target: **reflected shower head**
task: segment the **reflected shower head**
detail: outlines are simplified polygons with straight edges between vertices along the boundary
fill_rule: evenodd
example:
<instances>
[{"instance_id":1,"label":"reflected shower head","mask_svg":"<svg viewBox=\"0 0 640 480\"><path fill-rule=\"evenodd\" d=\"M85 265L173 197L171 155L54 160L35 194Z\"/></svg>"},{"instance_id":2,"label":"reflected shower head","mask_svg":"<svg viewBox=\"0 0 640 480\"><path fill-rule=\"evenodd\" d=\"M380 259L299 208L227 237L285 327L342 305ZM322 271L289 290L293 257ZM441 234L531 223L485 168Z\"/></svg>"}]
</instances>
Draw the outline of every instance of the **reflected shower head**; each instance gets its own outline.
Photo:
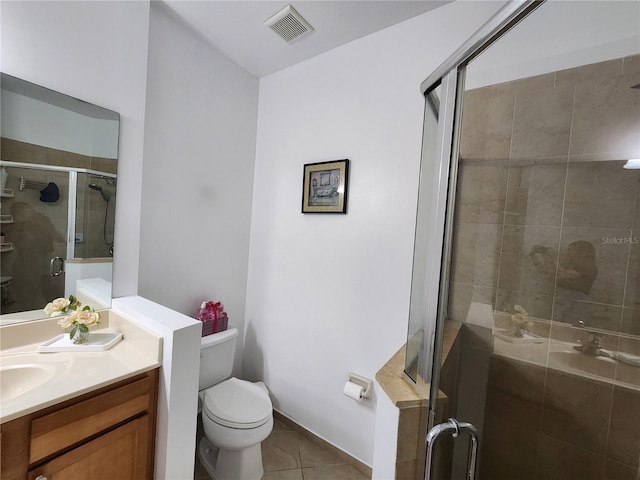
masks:
<instances>
[{"instance_id":1,"label":"reflected shower head","mask_svg":"<svg viewBox=\"0 0 640 480\"><path fill-rule=\"evenodd\" d=\"M90 189L100 192L104 200L108 202L110 197L104 192L102 187L101 186L94 183L92 183L88 185Z\"/></svg>"}]
</instances>

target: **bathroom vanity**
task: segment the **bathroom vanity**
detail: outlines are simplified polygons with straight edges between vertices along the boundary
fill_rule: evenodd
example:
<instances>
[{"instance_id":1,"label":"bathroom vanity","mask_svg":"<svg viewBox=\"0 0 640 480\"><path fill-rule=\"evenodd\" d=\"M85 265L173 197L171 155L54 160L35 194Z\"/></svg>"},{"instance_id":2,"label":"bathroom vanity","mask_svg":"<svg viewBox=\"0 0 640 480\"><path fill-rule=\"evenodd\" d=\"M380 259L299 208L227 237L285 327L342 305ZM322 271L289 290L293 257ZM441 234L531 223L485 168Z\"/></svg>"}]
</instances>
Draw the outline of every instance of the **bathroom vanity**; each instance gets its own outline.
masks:
<instances>
[{"instance_id":1,"label":"bathroom vanity","mask_svg":"<svg viewBox=\"0 0 640 480\"><path fill-rule=\"evenodd\" d=\"M153 475L153 459L158 376L159 370L155 369L132 378L4 423L1 427L1 475L3 479L22 479L87 478L88 474L93 479L114 478L114 471L119 479L151 479Z\"/></svg>"},{"instance_id":2,"label":"bathroom vanity","mask_svg":"<svg viewBox=\"0 0 640 480\"><path fill-rule=\"evenodd\" d=\"M2 407L0 411L0 478L5 479L112 479L117 471L117 479L152 479L154 470L154 446L159 373L162 339L118 315L104 311L100 331L122 332L124 339L108 350L99 352L70 351L38 354L38 345L61 332L54 319L2 327L0 343L0 374Z\"/></svg>"}]
</instances>

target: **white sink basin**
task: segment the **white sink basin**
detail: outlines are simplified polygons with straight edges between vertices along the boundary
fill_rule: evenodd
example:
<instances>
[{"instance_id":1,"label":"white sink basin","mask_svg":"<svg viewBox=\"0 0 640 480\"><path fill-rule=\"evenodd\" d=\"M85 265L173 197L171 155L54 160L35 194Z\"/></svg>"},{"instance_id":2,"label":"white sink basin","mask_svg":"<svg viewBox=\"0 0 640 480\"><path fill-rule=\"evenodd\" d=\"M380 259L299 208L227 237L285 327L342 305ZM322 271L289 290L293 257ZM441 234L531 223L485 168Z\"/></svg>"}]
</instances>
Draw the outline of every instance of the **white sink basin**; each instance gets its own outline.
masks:
<instances>
[{"instance_id":1,"label":"white sink basin","mask_svg":"<svg viewBox=\"0 0 640 480\"><path fill-rule=\"evenodd\" d=\"M612 379L615 375L616 360L605 356L592 356L575 350L573 351L553 351L549 353L549 366L554 367L560 370L577 370L587 374L594 375L600 377Z\"/></svg>"},{"instance_id":2,"label":"white sink basin","mask_svg":"<svg viewBox=\"0 0 640 480\"><path fill-rule=\"evenodd\" d=\"M46 364L19 364L0 367L0 401L4 403L12 400L44 384L54 377L57 370L55 366Z\"/></svg>"},{"instance_id":3,"label":"white sink basin","mask_svg":"<svg viewBox=\"0 0 640 480\"><path fill-rule=\"evenodd\" d=\"M46 384L66 371L72 362L71 357L65 354L50 354L25 353L0 356L0 401L4 404L12 401Z\"/></svg>"}]
</instances>

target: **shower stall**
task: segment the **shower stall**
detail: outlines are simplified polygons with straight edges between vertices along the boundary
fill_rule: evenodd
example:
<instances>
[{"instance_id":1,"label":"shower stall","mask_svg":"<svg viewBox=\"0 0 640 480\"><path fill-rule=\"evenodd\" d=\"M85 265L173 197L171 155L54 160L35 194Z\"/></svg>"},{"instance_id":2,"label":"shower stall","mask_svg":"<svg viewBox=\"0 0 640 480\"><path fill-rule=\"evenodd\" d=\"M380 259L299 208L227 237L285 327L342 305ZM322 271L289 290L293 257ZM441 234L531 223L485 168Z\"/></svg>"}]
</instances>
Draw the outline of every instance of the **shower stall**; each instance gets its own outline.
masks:
<instances>
[{"instance_id":1,"label":"shower stall","mask_svg":"<svg viewBox=\"0 0 640 480\"><path fill-rule=\"evenodd\" d=\"M2 282L2 314L41 310L45 304L55 298L76 294L76 281L88 277L100 279L111 284L116 190L116 175L108 172L71 167L2 161L0 165L6 180L2 190L2 260L0 267Z\"/></svg>"},{"instance_id":2,"label":"shower stall","mask_svg":"<svg viewBox=\"0 0 640 480\"><path fill-rule=\"evenodd\" d=\"M640 3L636 2L548 2L510 3L422 86L426 98L422 164L405 373L429 402L429 410L421 421L428 425L426 464L416 478L508 480L555 479L636 480L640 479L640 170L637 165L640 155ZM443 333L452 326L459 334L443 358Z\"/></svg>"}]
</instances>

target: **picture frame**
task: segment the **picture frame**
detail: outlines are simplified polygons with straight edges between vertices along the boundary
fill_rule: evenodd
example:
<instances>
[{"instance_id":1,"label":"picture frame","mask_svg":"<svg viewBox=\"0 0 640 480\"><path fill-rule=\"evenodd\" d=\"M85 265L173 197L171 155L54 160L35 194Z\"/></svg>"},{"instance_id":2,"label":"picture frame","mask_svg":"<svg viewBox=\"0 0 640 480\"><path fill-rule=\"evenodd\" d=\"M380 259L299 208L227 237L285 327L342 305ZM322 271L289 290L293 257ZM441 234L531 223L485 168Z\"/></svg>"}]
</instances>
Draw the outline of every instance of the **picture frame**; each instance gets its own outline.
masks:
<instances>
[{"instance_id":1,"label":"picture frame","mask_svg":"<svg viewBox=\"0 0 640 480\"><path fill-rule=\"evenodd\" d=\"M347 214L347 205L349 174L349 159L304 164L302 200L302 213L328 213Z\"/></svg>"}]
</instances>

